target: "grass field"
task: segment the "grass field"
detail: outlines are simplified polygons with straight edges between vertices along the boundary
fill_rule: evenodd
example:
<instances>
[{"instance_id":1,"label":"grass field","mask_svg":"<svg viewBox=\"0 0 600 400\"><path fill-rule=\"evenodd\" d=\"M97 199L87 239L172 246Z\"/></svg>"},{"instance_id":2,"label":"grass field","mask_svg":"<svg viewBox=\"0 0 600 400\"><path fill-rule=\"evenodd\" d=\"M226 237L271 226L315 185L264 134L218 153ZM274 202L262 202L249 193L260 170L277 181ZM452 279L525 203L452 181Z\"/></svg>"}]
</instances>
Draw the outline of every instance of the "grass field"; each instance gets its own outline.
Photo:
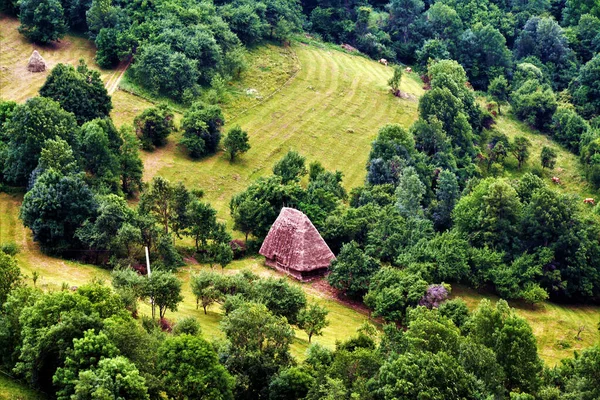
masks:
<instances>
[{"instance_id":1,"label":"grass field","mask_svg":"<svg viewBox=\"0 0 600 400\"><path fill-rule=\"evenodd\" d=\"M392 70L362 57L351 56L328 47L296 44L289 48L264 46L252 50L249 55L249 68L241 80L230 87L231 99L224 107L228 127L239 124L249 132L252 149L233 164L222 153L200 161L191 161L176 144L181 134L171 137L167 146L152 153L142 153L145 164L145 180L159 174L175 181L182 180L190 187L204 188L208 200L218 209L220 218L229 221L228 205L230 197L242 190L258 177L270 174L272 165L289 149L299 150L309 161L320 160L327 169L338 169L345 174L344 185L349 188L363 184L365 165L371 142L382 124L396 122L408 127L417 117L417 98L423 93L417 75L408 75L403 78L402 90L415 96L404 101L390 96L386 83ZM17 242L22 249L17 257L23 271L29 277L34 269L40 272L39 286L52 290L59 289L63 282L69 285L81 285L93 278L109 279L108 271L96 267L55 259L42 254L18 218L19 197L0 193L0 242ZM547 303L539 309L518 308L518 312L532 324L544 360L551 364L572 354L572 350L591 345L597 340L594 328L600 317L600 309L596 307L567 307ZM21 101L35 94L45 79L45 74L32 75L24 69L34 47L18 36L16 20L0 16L0 32L2 43L0 50L0 97ZM324 335L313 340L329 346L353 333L368 317L325 296L307 284L301 284L311 301L317 301L329 309L331 323ZM189 287L189 276L204 266L188 265L180 270L179 275L184 281L184 301L178 312L166 314L171 320L190 315L198 317L207 338L221 337L218 325L221 315L219 307L211 308L207 316L197 309ZM93 45L81 38L68 36L57 47L42 49L42 54L51 65L61 62L76 63L82 56L92 65ZM112 115L117 125L132 123L135 116L153 103L119 89L113 96L114 109ZM553 143L560 150L557 166L564 170L553 172L562 178L566 191L588 194L589 190L582 179L577 158ZM498 119L497 129L512 137L525 133L534 144L530 165L539 162L540 145L550 141L507 116ZM249 258L232 263L225 272L248 268L262 275L275 275L263 266L261 258ZM465 298L472 308L484 296L458 286L453 293ZM292 348L295 356L301 356L308 345L306 335L298 331ZM580 325L586 325L581 342L572 339ZM559 349L556 342L562 339L572 342L572 349ZM111 80L115 71L102 71L105 81ZM142 305L142 312L148 312L148 305ZM254 89L252 96L246 94L248 89ZM128 89L126 79L122 86Z\"/></svg>"},{"instance_id":2,"label":"grass field","mask_svg":"<svg viewBox=\"0 0 600 400\"><path fill-rule=\"evenodd\" d=\"M30 389L26 386L15 381L6 376L0 371L0 400L42 400L48 398L40 393Z\"/></svg>"},{"instance_id":3,"label":"grass field","mask_svg":"<svg viewBox=\"0 0 600 400\"><path fill-rule=\"evenodd\" d=\"M509 302L510 306L516 309L517 314L526 319L529 323L537 340L540 357L549 365L554 365L564 358L571 357L574 350L580 350L598 343L600 338L598 327L600 320L600 310L595 306L576 305L578 306L560 305L546 302L533 308L520 302ZM498 296L488 293L484 294L478 293L474 290L461 285L453 285L451 297L464 299L471 310L475 309L482 299L487 298L494 302L498 300ZM578 329L581 325L585 327L580 336L581 340L576 339ZM571 348L563 348L558 344L559 340L570 344Z\"/></svg>"},{"instance_id":4,"label":"grass field","mask_svg":"<svg viewBox=\"0 0 600 400\"><path fill-rule=\"evenodd\" d=\"M299 64L299 71L292 71L292 78L277 92L277 85L257 90L264 100L255 105L256 99L248 100L245 89L256 89L258 83L252 69L237 86L238 95L224 109L228 118L225 129L237 124L248 131L252 149L231 164L224 153L220 153L199 161L193 161L175 144L180 136L171 137L167 148L145 155L146 179L158 174L174 181L183 181L188 187L198 187L205 190L207 200L218 210L220 218L229 220L228 204L233 195L243 190L258 177L270 174L273 164L289 150L294 149L306 156L308 162L319 160L328 169L344 172L344 183L347 189L362 185L366 172L365 167L370 145L382 124L397 122L407 127L416 119L418 103L415 98L407 100L399 99L390 95L386 83L392 73L391 69L361 57L352 56L338 51L297 44L292 47ZM423 91L416 75L407 75L401 89L418 97ZM272 63L279 67L286 64L277 58L291 58L291 54L283 53L263 60L266 65L258 65L258 69L272 69ZM251 108L247 113L239 103ZM279 72L278 77L287 76Z\"/></svg>"},{"instance_id":5,"label":"grass field","mask_svg":"<svg viewBox=\"0 0 600 400\"><path fill-rule=\"evenodd\" d=\"M512 176L518 176L531 169L532 165L541 166L541 161L540 154L543 146L547 146L553 148L557 154L556 167L552 170L546 170L545 173L549 183L551 177L555 176L560 178L561 182L560 190L582 197L594 197L597 193L586 180L583 170L578 157L545 135L528 127L525 123L517 120L511 115L504 115L497 117L496 129L508 136L512 141L517 136L521 135L526 137L532 142L530 158L521 171L517 171L517 163L515 159L510 172Z\"/></svg>"}]
</instances>

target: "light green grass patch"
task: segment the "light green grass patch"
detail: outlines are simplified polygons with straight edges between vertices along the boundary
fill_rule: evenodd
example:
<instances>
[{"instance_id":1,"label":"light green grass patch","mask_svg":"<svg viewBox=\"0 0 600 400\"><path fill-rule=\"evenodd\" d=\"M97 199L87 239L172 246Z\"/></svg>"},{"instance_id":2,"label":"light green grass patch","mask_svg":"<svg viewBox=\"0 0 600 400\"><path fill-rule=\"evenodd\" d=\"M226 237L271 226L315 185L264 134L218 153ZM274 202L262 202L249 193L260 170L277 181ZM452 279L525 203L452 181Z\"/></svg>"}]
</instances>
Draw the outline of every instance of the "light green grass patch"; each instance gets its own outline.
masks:
<instances>
[{"instance_id":1,"label":"light green grass patch","mask_svg":"<svg viewBox=\"0 0 600 400\"><path fill-rule=\"evenodd\" d=\"M572 357L574 351L578 351L599 343L600 335L598 328L600 321L600 310L597 306L575 305L565 305L546 302L534 307L518 302L510 301L510 306L515 308L518 315L526 319L530 325L537 340L538 352L547 365L552 366L558 364L562 358ZM463 298L471 310L474 310L482 299L489 299L495 303L500 297L489 293L482 294L465 286L454 284L452 288L451 298ZM559 344L559 340L570 344L571 348L562 348ZM581 340L576 339L578 330L581 326L585 327L580 336Z\"/></svg>"},{"instance_id":2,"label":"light green grass patch","mask_svg":"<svg viewBox=\"0 0 600 400\"><path fill-rule=\"evenodd\" d=\"M157 160L153 156L151 165L146 165L146 181L156 173L173 181L183 181L189 188L203 188L207 200L216 208L221 219L229 221L229 200L259 177L271 174L272 165L289 150L294 149L306 156L308 162L320 161L326 169L343 171L344 175L344 186L349 189L363 184L366 173L365 167L371 143L380 127L387 123L399 123L408 128L417 117L417 97L422 94L421 83L415 74L408 75L403 79L402 90L413 95L412 99L399 99L390 94L386 83L393 70L367 59L328 49L323 49L296 43L293 48L301 68L281 90L240 116L227 121L224 131L236 124L248 131L252 149L231 164L223 152L198 161L191 160L183 150L174 144L178 139L177 135L169 139L170 143ZM248 99L234 99L224 108L226 115L234 114L230 110L239 110L236 100L247 104ZM253 88L254 78L248 76L238 84L240 88ZM292 57L282 52L282 57Z\"/></svg>"},{"instance_id":3,"label":"light green grass patch","mask_svg":"<svg viewBox=\"0 0 600 400\"><path fill-rule=\"evenodd\" d=\"M82 37L73 35L67 35L58 42L42 46L31 43L18 32L19 20L0 13L0 98L19 102L23 102L27 99L38 95L38 91L44 83L47 76L52 68L59 63L64 63L76 66L80 59L84 59L89 67L100 71L101 77L105 82L118 72L113 70L103 70L94 62L95 50L94 43ZM28 61L34 50L37 50L46 62L47 68L45 72L33 73L27 70Z\"/></svg>"},{"instance_id":4,"label":"light green grass patch","mask_svg":"<svg viewBox=\"0 0 600 400\"><path fill-rule=\"evenodd\" d=\"M0 400L42 400L48 398L41 393L35 391L26 387L25 385L11 379L0 371Z\"/></svg>"}]
</instances>

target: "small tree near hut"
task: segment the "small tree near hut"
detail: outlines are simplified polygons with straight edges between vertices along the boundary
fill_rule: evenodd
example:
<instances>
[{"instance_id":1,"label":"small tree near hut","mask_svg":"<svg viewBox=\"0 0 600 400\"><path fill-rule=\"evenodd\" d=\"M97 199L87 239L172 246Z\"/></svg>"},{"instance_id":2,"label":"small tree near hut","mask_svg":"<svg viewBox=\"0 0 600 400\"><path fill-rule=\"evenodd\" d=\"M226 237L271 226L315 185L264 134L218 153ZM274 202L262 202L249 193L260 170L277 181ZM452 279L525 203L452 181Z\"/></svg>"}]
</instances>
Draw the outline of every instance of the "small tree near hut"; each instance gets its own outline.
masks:
<instances>
[{"instance_id":1,"label":"small tree near hut","mask_svg":"<svg viewBox=\"0 0 600 400\"><path fill-rule=\"evenodd\" d=\"M398 97L400 96L400 85L402 77L403 72L400 66L396 66L395 68L394 66L394 71L393 75L388 82L388 84L391 88L391 93Z\"/></svg>"},{"instance_id":2,"label":"small tree near hut","mask_svg":"<svg viewBox=\"0 0 600 400\"><path fill-rule=\"evenodd\" d=\"M241 126L235 126L229 130L224 140L223 144L228 155L229 155L230 161L233 161L238 154L247 152L250 148L247 131L242 130Z\"/></svg>"},{"instance_id":3,"label":"small tree near hut","mask_svg":"<svg viewBox=\"0 0 600 400\"><path fill-rule=\"evenodd\" d=\"M329 312L325 307L320 306L316 303L312 303L305 308L301 310L298 316L298 327L307 333L309 343L311 343L312 336L315 335L319 336L322 335L323 329L329 325L329 321L326 318Z\"/></svg>"}]
</instances>

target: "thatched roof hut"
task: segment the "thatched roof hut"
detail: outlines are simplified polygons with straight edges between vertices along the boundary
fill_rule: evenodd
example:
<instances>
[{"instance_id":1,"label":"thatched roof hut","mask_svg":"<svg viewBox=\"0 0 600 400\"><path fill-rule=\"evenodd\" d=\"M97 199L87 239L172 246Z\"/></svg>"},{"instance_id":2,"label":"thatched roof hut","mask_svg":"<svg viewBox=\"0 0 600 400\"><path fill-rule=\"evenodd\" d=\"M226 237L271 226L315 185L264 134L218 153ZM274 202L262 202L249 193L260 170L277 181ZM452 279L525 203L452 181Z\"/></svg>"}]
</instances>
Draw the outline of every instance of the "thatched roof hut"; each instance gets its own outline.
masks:
<instances>
[{"instance_id":1,"label":"thatched roof hut","mask_svg":"<svg viewBox=\"0 0 600 400\"><path fill-rule=\"evenodd\" d=\"M35 50L34 51L29 60L27 67L28 70L32 72L42 72L46 70L46 62L38 52L39 51Z\"/></svg>"},{"instance_id":2,"label":"thatched roof hut","mask_svg":"<svg viewBox=\"0 0 600 400\"><path fill-rule=\"evenodd\" d=\"M275 268L300 280L307 281L323 275L328 269L330 263L335 257L328 246L310 220L305 214L298 210L290 208L283 208L270 230L261 247L259 253L264 256L266 265Z\"/></svg>"}]
</instances>

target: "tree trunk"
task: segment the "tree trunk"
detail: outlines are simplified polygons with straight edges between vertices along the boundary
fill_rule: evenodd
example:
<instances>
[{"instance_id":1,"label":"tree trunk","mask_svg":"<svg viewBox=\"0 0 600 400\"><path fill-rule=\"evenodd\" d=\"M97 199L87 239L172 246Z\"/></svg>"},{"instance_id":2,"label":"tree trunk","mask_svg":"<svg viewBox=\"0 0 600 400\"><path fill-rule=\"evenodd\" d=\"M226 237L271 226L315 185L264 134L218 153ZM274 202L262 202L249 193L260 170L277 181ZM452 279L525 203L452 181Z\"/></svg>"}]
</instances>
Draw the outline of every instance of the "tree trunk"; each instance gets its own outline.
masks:
<instances>
[{"instance_id":1,"label":"tree trunk","mask_svg":"<svg viewBox=\"0 0 600 400\"><path fill-rule=\"evenodd\" d=\"M312 335L313 334L308 334L308 339L309 345L311 343Z\"/></svg>"},{"instance_id":2,"label":"tree trunk","mask_svg":"<svg viewBox=\"0 0 600 400\"><path fill-rule=\"evenodd\" d=\"M204 305L203 304L204 314L207 315L207 307L208 306Z\"/></svg>"}]
</instances>

